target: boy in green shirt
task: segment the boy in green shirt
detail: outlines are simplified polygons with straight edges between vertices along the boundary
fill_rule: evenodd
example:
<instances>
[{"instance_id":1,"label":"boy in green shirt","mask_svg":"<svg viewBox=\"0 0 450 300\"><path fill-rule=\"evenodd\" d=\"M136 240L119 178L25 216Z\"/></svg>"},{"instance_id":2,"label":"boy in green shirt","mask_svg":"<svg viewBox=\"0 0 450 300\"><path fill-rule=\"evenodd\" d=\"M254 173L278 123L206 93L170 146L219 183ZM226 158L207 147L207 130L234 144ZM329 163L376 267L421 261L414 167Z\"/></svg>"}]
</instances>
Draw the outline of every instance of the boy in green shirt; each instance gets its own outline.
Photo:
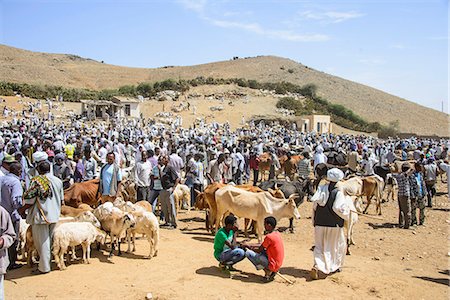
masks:
<instances>
[{"instance_id":1,"label":"boy in green shirt","mask_svg":"<svg viewBox=\"0 0 450 300\"><path fill-rule=\"evenodd\" d=\"M232 215L230 215L225 218L225 227L219 229L215 237L214 242L214 256L219 262L219 267L232 271L234 270L233 265L245 258L245 250L236 247L236 236L238 228L237 223L237 218Z\"/></svg>"}]
</instances>

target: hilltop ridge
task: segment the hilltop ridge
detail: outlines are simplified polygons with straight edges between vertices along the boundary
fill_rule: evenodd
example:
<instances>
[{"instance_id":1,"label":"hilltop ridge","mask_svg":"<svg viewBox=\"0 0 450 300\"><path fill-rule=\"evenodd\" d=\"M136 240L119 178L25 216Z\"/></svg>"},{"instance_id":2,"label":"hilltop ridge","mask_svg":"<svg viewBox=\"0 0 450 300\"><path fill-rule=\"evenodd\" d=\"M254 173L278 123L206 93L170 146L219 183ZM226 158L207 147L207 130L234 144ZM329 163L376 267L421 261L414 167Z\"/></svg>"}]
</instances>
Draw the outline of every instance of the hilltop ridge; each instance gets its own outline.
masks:
<instances>
[{"instance_id":1,"label":"hilltop ridge","mask_svg":"<svg viewBox=\"0 0 450 300\"><path fill-rule=\"evenodd\" d=\"M117 88L124 85L161 81L168 79L192 79L200 76L219 78L239 78L252 79L262 82L290 82L298 85L315 84L319 95L333 103L341 104L367 120L371 122L377 121L383 124L398 120L400 125L400 131L428 135L449 136L449 116L444 113L437 111L389 94L374 88L316 70L290 59L273 56L261 56L208 63L191 66L176 66L153 68L135 68L111 65L87 58L71 54L54 54L28 51L0 44L0 80L10 82L61 86L79 88L85 88L97 90L111 88Z\"/></svg>"}]
</instances>

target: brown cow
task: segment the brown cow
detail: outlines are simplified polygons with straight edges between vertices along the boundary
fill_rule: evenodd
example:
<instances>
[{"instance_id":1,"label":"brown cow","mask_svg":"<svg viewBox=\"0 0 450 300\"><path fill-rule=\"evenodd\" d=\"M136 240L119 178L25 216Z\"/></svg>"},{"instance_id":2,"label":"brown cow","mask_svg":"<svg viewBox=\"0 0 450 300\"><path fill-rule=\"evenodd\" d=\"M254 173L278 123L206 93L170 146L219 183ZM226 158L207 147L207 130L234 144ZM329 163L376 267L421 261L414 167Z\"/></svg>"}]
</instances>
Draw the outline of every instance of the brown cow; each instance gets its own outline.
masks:
<instances>
[{"instance_id":1,"label":"brown cow","mask_svg":"<svg viewBox=\"0 0 450 300\"><path fill-rule=\"evenodd\" d=\"M74 184L65 190L64 191L64 201L66 205L74 207L78 207L81 203L85 203L90 206L95 207L98 203L101 197L102 196L98 193L99 185L99 179L94 179L88 181Z\"/></svg>"},{"instance_id":2,"label":"brown cow","mask_svg":"<svg viewBox=\"0 0 450 300\"><path fill-rule=\"evenodd\" d=\"M279 159L281 168L280 169L280 173L284 173L285 177L289 177L289 178L292 182L296 173L296 167L299 162L303 157L299 155L292 155L290 161L288 161L288 156L286 155L282 155Z\"/></svg>"},{"instance_id":3,"label":"brown cow","mask_svg":"<svg viewBox=\"0 0 450 300\"><path fill-rule=\"evenodd\" d=\"M212 231L215 221L217 213L217 205L215 197L215 192L219 189L226 186L226 184L220 183L212 183L205 188L204 192L195 191L197 194L195 207L198 209L207 209L206 218L206 228L208 231ZM239 185L235 187L255 193L264 192L261 188L251 185ZM284 194L280 190L276 189L270 191L274 197L280 198L284 198ZM244 227L245 235L248 226L249 220L245 220L245 229Z\"/></svg>"},{"instance_id":4,"label":"brown cow","mask_svg":"<svg viewBox=\"0 0 450 300\"><path fill-rule=\"evenodd\" d=\"M372 197L375 197L376 201L376 210L379 216L381 214L381 201L383 193L384 181L380 176L376 175L364 177L353 177L347 180L338 183L338 187L346 194L350 196L355 196L359 197L366 196L367 200L367 205L363 212L363 213L367 213L368 207L370 206Z\"/></svg>"},{"instance_id":5,"label":"brown cow","mask_svg":"<svg viewBox=\"0 0 450 300\"><path fill-rule=\"evenodd\" d=\"M260 160L258 167L259 167L259 172L261 175L261 181L265 181L266 180L265 177L266 171L269 172L272 161L271 154L266 152L259 156L259 160Z\"/></svg>"}]
</instances>

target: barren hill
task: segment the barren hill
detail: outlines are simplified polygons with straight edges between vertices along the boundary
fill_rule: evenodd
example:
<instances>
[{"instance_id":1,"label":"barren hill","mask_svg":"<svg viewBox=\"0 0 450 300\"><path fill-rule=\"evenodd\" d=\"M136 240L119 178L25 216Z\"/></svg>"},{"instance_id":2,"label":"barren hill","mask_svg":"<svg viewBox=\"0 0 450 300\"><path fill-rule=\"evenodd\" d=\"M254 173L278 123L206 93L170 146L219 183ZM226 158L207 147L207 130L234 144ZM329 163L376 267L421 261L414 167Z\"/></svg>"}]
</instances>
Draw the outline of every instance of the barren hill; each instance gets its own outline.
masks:
<instances>
[{"instance_id":1,"label":"barren hill","mask_svg":"<svg viewBox=\"0 0 450 300\"><path fill-rule=\"evenodd\" d=\"M0 80L23 83L57 85L71 87L95 89L114 88L124 85L160 81L171 78L176 79L191 79L199 76L221 78L240 78L253 79L263 82L276 82L285 81L300 85L312 83L318 86L318 94L334 103L342 104L369 121L377 121L385 125L391 121L399 120L401 132L412 132L425 135L432 135L449 136L449 116L445 114L367 86L318 71L288 59L271 56L264 56L203 64L194 66L158 68L152 69L123 67L111 65L73 55L40 53L23 50L0 44Z\"/></svg>"}]
</instances>

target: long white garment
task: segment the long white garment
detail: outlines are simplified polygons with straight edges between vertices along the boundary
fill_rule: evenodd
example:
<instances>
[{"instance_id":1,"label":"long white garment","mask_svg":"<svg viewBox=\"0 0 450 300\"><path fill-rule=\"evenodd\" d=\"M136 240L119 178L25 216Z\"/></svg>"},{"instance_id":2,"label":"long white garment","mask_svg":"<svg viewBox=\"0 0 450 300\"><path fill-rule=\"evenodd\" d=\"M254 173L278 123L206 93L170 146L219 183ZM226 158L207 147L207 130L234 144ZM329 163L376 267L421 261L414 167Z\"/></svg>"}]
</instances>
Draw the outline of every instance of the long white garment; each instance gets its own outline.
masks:
<instances>
[{"instance_id":1,"label":"long white garment","mask_svg":"<svg viewBox=\"0 0 450 300\"><path fill-rule=\"evenodd\" d=\"M346 253L347 245L344 233L344 229L339 227L333 227L315 226L314 266L319 270L325 274L328 274L334 272L342 267ZM353 209L351 198L347 196L341 191L338 191L332 209L337 215L347 221L350 216L350 210ZM311 200L313 201L313 216L318 205L325 206L328 200L329 193L328 190L328 183L319 187L317 191Z\"/></svg>"},{"instance_id":2,"label":"long white garment","mask_svg":"<svg viewBox=\"0 0 450 300\"><path fill-rule=\"evenodd\" d=\"M336 271L343 266L344 260L346 253L347 245L344 233L344 229L339 227L331 227L315 226L314 264L316 268L325 274L329 274Z\"/></svg>"}]
</instances>

